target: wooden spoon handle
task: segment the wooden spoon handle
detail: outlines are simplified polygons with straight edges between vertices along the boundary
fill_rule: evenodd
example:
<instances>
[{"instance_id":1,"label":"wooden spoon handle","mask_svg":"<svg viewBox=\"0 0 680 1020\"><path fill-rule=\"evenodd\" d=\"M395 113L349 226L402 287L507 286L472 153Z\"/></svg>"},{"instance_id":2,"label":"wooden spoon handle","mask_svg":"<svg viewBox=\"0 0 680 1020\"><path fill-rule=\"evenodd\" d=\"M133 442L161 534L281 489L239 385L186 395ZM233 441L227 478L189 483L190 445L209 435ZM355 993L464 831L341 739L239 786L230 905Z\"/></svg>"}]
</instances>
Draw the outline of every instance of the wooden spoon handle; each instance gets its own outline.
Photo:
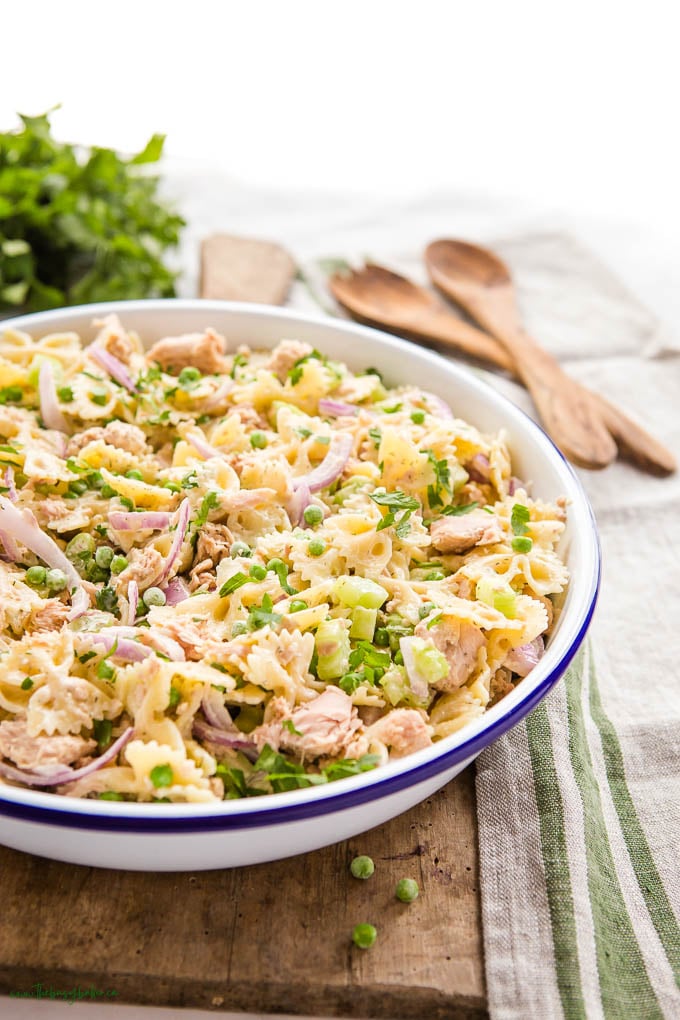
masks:
<instances>
[{"instance_id":1,"label":"wooden spoon handle","mask_svg":"<svg viewBox=\"0 0 680 1020\"><path fill-rule=\"evenodd\" d=\"M580 466L591 469L603 469L615 459L617 451L616 444L604 424L599 409L588 392L566 374L556 360L526 334L518 332L511 335L497 329L494 334L514 358L517 373L530 392L547 432L568 458Z\"/></svg>"},{"instance_id":2,"label":"wooden spoon handle","mask_svg":"<svg viewBox=\"0 0 680 1020\"><path fill-rule=\"evenodd\" d=\"M514 358L494 337L446 312L433 312L423 325L423 332L418 335L434 340L459 352L461 351L473 357L490 363L506 371L516 372Z\"/></svg>"}]
</instances>

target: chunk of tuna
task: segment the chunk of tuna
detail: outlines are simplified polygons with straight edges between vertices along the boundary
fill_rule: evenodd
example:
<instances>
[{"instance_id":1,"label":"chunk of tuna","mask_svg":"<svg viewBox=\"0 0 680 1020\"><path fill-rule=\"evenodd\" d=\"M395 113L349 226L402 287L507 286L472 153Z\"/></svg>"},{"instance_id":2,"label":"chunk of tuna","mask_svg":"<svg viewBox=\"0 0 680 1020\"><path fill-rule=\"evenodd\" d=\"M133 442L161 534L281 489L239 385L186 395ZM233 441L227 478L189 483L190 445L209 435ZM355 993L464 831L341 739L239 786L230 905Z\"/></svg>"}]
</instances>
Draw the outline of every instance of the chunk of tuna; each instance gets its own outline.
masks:
<instances>
[{"instance_id":1,"label":"chunk of tuna","mask_svg":"<svg viewBox=\"0 0 680 1020\"><path fill-rule=\"evenodd\" d=\"M443 691L453 691L463 685L471 676L477 664L478 654L485 643L485 638L481 631L469 622L449 618L428 630L425 621L418 624L414 633L423 639L433 641L438 650L444 654L449 665L449 674L431 685L436 689Z\"/></svg>"},{"instance_id":2,"label":"chunk of tuna","mask_svg":"<svg viewBox=\"0 0 680 1020\"><path fill-rule=\"evenodd\" d=\"M304 758L334 758L342 756L346 748L352 741L356 732L362 725L356 709L347 695L337 687L329 686L317 698L300 706L288 715L297 733L290 732L285 728L281 728L280 747L293 752Z\"/></svg>"},{"instance_id":3,"label":"chunk of tuna","mask_svg":"<svg viewBox=\"0 0 680 1020\"><path fill-rule=\"evenodd\" d=\"M497 518L480 508L463 515L442 517L433 522L430 531L433 547L441 553L464 553L476 546L496 543L501 540L503 533Z\"/></svg>"},{"instance_id":4,"label":"chunk of tuna","mask_svg":"<svg viewBox=\"0 0 680 1020\"><path fill-rule=\"evenodd\" d=\"M296 362L312 353L313 348L309 344L294 340L285 340L278 344L267 362L266 367L273 371L281 381L285 381L289 371L294 366Z\"/></svg>"},{"instance_id":5,"label":"chunk of tuna","mask_svg":"<svg viewBox=\"0 0 680 1020\"><path fill-rule=\"evenodd\" d=\"M27 724L25 720L13 720L0 723L0 754L8 758L20 768L31 771L38 766L62 764L69 765L95 750L97 741L84 739L79 735L29 736L27 732Z\"/></svg>"},{"instance_id":6,"label":"chunk of tuna","mask_svg":"<svg viewBox=\"0 0 680 1020\"><path fill-rule=\"evenodd\" d=\"M185 367L194 367L206 375L226 371L227 363L224 356L226 348L225 338L209 327L202 333L187 334L177 337L160 339L147 353L147 361L158 362L164 370L177 374Z\"/></svg>"},{"instance_id":7,"label":"chunk of tuna","mask_svg":"<svg viewBox=\"0 0 680 1020\"><path fill-rule=\"evenodd\" d=\"M366 729L366 736L370 739L375 738L386 744L390 749L391 755L395 757L401 757L426 747L432 743L430 728L419 712L413 709L394 709L383 716Z\"/></svg>"}]
</instances>

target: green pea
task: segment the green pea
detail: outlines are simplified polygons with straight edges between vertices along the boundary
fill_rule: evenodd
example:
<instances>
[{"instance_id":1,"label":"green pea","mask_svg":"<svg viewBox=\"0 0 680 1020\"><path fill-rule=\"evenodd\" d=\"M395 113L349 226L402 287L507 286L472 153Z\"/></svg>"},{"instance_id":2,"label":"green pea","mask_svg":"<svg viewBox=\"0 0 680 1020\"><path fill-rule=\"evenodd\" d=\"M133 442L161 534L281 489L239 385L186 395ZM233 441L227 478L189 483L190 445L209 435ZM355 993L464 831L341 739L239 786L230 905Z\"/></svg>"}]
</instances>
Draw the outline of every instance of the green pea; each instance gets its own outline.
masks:
<instances>
[{"instance_id":1,"label":"green pea","mask_svg":"<svg viewBox=\"0 0 680 1020\"><path fill-rule=\"evenodd\" d=\"M425 412L422 410L416 410L411 413L411 419L414 424L423 424L425 420Z\"/></svg>"},{"instance_id":2,"label":"green pea","mask_svg":"<svg viewBox=\"0 0 680 1020\"><path fill-rule=\"evenodd\" d=\"M30 566L26 572L26 580L29 585L34 586L41 586L45 584L46 574L46 568L42 566Z\"/></svg>"},{"instance_id":3,"label":"green pea","mask_svg":"<svg viewBox=\"0 0 680 1020\"><path fill-rule=\"evenodd\" d=\"M253 554L249 546L245 542L237 541L230 546L230 554L232 558L240 557L251 557Z\"/></svg>"},{"instance_id":4,"label":"green pea","mask_svg":"<svg viewBox=\"0 0 680 1020\"><path fill-rule=\"evenodd\" d=\"M308 550L311 556L321 556L325 551L326 545L322 538L313 538L308 544Z\"/></svg>"},{"instance_id":5,"label":"green pea","mask_svg":"<svg viewBox=\"0 0 680 1020\"><path fill-rule=\"evenodd\" d=\"M114 555L113 549L107 546L100 546L95 553L95 561L97 566L105 570L110 568Z\"/></svg>"},{"instance_id":6,"label":"green pea","mask_svg":"<svg viewBox=\"0 0 680 1020\"><path fill-rule=\"evenodd\" d=\"M364 880L370 878L374 873L375 868L373 860L368 856L362 855L354 858L351 863L350 870L353 877Z\"/></svg>"},{"instance_id":7,"label":"green pea","mask_svg":"<svg viewBox=\"0 0 680 1020\"><path fill-rule=\"evenodd\" d=\"M147 607L147 608L163 606L166 604L166 597L164 592L158 587L150 587L143 593L142 600Z\"/></svg>"},{"instance_id":8,"label":"green pea","mask_svg":"<svg viewBox=\"0 0 680 1020\"><path fill-rule=\"evenodd\" d=\"M261 449L265 448L268 444L267 438L263 432L255 431L250 435L250 443L253 448Z\"/></svg>"},{"instance_id":9,"label":"green pea","mask_svg":"<svg viewBox=\"0 0 680 1020\"><path fill-rule=\"evenodd\" d=\"M143 480L143 476L142 472L137 469L131 469L125 472L125 477L130 479L139 480Z\"/></svg>"},{"instance_id":10,"label":"green pea","mask_svg":"<svg viewBox=\"0 0 680 1020\"><path fill-rule=\"evenodd\" d=\"M294 613L299 612L308 608L308 604L303 600L295 599L290 602L289 612Z\"/></svg>"},{"instance_id":11,"label":"green pea","mask_svg":"<svg viewBox=\"0 0 680 1020\"><path fill-rule=\"evenodd\" d=\"M88 484L83 480L73 480L69 485L69 491L76 495L81 495L85 493L88 489Z\"/></svg>"},{"instance_id":12,"label":"green pea","mask_svg":"<svg viewBox=\"0 0 680 1020\"><path fill-rule=\"evenodd\" d=\"M404 665L403 653L399 649L394 655L394 663L397 665Z\"/></svg>"},{"instance_id":13,"label":"green pea","mask_svg":"<svg viewBox=\"0 0 680 1020\"><path fill-rule=\"evenodd\" d=\"M25 677L20 686L22 690L29 690L33 687L34 683L33 679L29 676Z\"/></svg>"},{"instance_id":14,"label":"green pea","mask_svg":"<svg viewBox=\"0 0 680 1020\"><path fill-rule=\"evenodd\" d=\"M423 619L429 615L436 607L435 603L431 602L427 602L422 605L419 609L418 613L420 619Z\"/></svg>"},{"instance_id":15,"label":"green pea","mask_svg":"<svg viewBox=\"0 0 680 1020\"><path fill-rule=\"evenodd\" d=\"M65 551L67 557L72 563L81 564L91 557L95 549L95 540L88 534L77 534L67 545Z\"/></svg>"},{"instance_id":16,"label":"green pea","mask_svg":"<svg viewBox=\"0 0 680 1020\"><path fill-rule=\"evenodd\" d=\"M112 488L109 484L104 484L100 491L102 498L110 499L115 497L117 494L116 490Z\"/></svg>"},{"instance_id":17,"label":"green pea","mask_svg":"<svg viewBox=\"0 0 680 1020\"><path fill-rule=\"evenodd\" d=\"M176 482L172 480L164 480L160 485L172 492L176 493L181 491L181 486Z\"/></svg>"},{"instance_id":18,"label":"green pea","mask_svg":"<svg viewBox=\"0 0 680 1020\"><path fill-rule=\"evenodd\" d=\"M174 777L172 768L168 763L155 766L151 771L150 776L151 781L156 788L167 787L173 785Z\"/></svg>"},{"instance_id":19,"label":"green pea","mask_svg":"<svg viewBox=\"0 0 680 1020\"><path fill-rule=\"evenodd\" d=\"M120 574L128 565L128 559L123 555L117 554L111 559L110 568L112 574Z\"/></svg>"},{"instance_id":20,"label":"green pea","mask_svg":"<svg viewBox=\"0 0 680 1020\"><path fill-rule=\"evenodd\" d=\"M395 891L396 897L403 902L408 903L412 902L419 896L419 887L417 882L412 879L406 878L400 880L397 884Z\"/></svg>"},{"instance_id":21,"label":"green pea","mask_svg":"<svg viewBox=\"0 0 680 1020\"><path fill-rule=\"evenodd\" d=\"M249 573L250 577L255 580L260 581L264 580L267 575L267 569L263 566L259 564L253 564L250 568Z\"/></svg>"},{"instance_id":22,"label":"green pea","mask_svg":"<svg viewBox=\"0 0 680 1020\"><path fill-rule=\"evenodd\" d=\"M98 794L98 799L112 801L121 801L124 799L122 794L116 791L103 791Z\"/></svg>"},{"instance_id":23,"label":"green pea","mask_svg":"<svg viewBox=\"0 0 680 1020\"><path fill-rule=\"evenodd\" d=\"M195 367L189 366L182 369L179 375L178 380L179 384L182 386L190 385L197 382L201 379L201 372Z\"/></svg>"},{"instance_id":24,"label":"green pea","mask_svg":"<svg viewBox=\"0 0 680 1020\"><path fill-rule=\"evenodd\" d=\"M73 389L69 386L63 386L58 389L57 392L58 397L61 402L68 403L73 401L74 397Z\"/></svg>"},{"instance_id":25,"label":"green pea","mask_svg":"<svg viewBox=\"0 0 680 1020\"><path fill-rule=\"evenodd\" d=\"M304 511L304 519L307 524L311 526L317 526L323 519L323 512L321 508L315 505L309 505Z\"/></svg>"},{"instance_id":26,"label":"green pea","mask_svg":"<svg viewBox=\"0 0 680 1020\"><path fill-rule=\"evenodd\" d=\"M67 578L65 572L57 568L47 570L45 580L46 585L49 590L56 593L64 590L67 586Z\"/></svg>"},{"instance_id":27,"label":"green pea","mask_svg":"<svg viewBox=\"0 0 680 1020\"><path fill-rule=\"evenodd\" d=\"M105 392L90 393L90 398L92 402L99 406L103 406L106 405L108 398Z\"/></svg>"},{"instance_id":28,"label":"green pea","mask_svg":"<svg viewBox=\"0 0 680 1020\"><path fill-rule=\"evenodd\" d=\"M374 643L381 647L387 647L389 644L389 633L386 628L382 627L377 628L374 634Z\"/></svg>"},{"instance_id":29,"label":"green pea","mask_svg":"<svg viewBox=\"0 0 680 1020\"><path fill-rule=\"evenodd\" d=\"M372 947L376 940L377 936L377 930L372 924L359 924L354 927L352 935L352 940L358 948L365 949Z\"/></svg>"}]
</instances>

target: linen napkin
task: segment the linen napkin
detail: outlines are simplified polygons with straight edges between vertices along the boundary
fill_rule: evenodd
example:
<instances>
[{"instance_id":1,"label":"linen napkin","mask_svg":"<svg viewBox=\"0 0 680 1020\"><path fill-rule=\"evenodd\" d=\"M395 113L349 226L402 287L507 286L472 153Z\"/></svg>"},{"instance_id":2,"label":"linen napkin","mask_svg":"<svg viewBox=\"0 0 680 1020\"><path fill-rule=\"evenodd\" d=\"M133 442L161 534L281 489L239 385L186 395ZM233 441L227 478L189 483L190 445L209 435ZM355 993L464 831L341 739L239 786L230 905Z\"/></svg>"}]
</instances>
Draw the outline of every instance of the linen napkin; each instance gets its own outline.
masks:
<instances>
[{"instance_id":1,"label":"linen napkin","mask_svg":"<svg viewBox=\"0 0 680 1020\"><path fill-rule=\"evenodd\" d=\"M680 601L680 487L677 479L653 480L618 462L602 474L579 472L597 516L604 556L604 578L599 608L587 642L566 677L529 718L485 751L477 760L477 793L485 954L491 1020L550 1020L561 1017L636 1020L680 1016L680 874L680 690L675 663L680 643L675 631ZM652 317L599 262L566 234L529 234L492 245L512 266L527 327L581 380L599 388L623 406L643 413L650 426L676 450L680 445L680 353ZM336 312L322 278L335 261L322 259L304 268L305 295L297 294L298 305L315 300L328 312ZM487 380L532 414L531 401L518 385L485 372ZM387 264L415 275L408 258L386 258Z\"/></svg>"},{"instance_id":2,"label":"linen napkin","mask_svg":"<svg viewBox=\"0 0 680 1020\"><path fill-rule=\"evenodd\" d=\"M586 1019L637 1020L680 1017L680 689L677 628L680 606L680 478L654 479L618 462L601 473L579 472L597 515L604 556L603 587L589 639L567 675L531 715L477 758L477 792L484 936L489 1010L492 1020ZM575 375L636 415L678 454L680 450L680 336L671 336L602 264L567 233L523 228L519 212L470 197L434 196L396 207L341 197L333 204L319 196L258 194L226 188L222 178L203 176L199 190L193 172L173 177L191 226L190 244L216 229L275 238L304 260L288 304L309 311L343 314L328 294L325 278L338 258L355 263L368 256L425 283L421 254L424 244L435 236L466 236L494 247L509 264L518 287L522 313L528 329ZM487 380L532 414L531 400L517 384L486 372ZM196 293L190 269L184 283L186 294Z\"/></svg>"}]
</instances>

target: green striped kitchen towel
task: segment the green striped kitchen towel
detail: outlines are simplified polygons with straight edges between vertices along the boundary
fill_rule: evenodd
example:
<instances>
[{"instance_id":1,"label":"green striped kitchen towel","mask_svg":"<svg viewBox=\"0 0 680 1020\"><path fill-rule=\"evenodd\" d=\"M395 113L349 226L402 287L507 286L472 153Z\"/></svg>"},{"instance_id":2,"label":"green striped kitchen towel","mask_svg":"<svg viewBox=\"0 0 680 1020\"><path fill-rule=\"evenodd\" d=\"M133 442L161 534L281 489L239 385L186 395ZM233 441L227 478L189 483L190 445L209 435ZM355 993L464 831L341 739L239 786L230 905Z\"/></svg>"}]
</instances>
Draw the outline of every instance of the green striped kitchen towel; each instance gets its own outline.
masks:
<instances>
[{"instance_id":1,"label":"green striped kitchen towel","mask_svg":"<svg viewBox=\"0 0 680 1020\"><path fill-rule=\"evenodd\" d=\"M492 1020L591 1020L648 1020L680 1018L680 675L678 669L680 604L680 486L677 479L653 480L619 463L600 474L579 473L595 508L603 551L603 580L600 601L588 639L563 680L526 720L484 752L476 762L482 901L489 1008ZM572 372L643 416L677 453L680 443L680 350L606 272L566 239L524 238L504 246L524 288L526 314L536 335L548 335ZM601 344L598 325L616 323L618 335Z\"/></svg>"}]
</instances>

